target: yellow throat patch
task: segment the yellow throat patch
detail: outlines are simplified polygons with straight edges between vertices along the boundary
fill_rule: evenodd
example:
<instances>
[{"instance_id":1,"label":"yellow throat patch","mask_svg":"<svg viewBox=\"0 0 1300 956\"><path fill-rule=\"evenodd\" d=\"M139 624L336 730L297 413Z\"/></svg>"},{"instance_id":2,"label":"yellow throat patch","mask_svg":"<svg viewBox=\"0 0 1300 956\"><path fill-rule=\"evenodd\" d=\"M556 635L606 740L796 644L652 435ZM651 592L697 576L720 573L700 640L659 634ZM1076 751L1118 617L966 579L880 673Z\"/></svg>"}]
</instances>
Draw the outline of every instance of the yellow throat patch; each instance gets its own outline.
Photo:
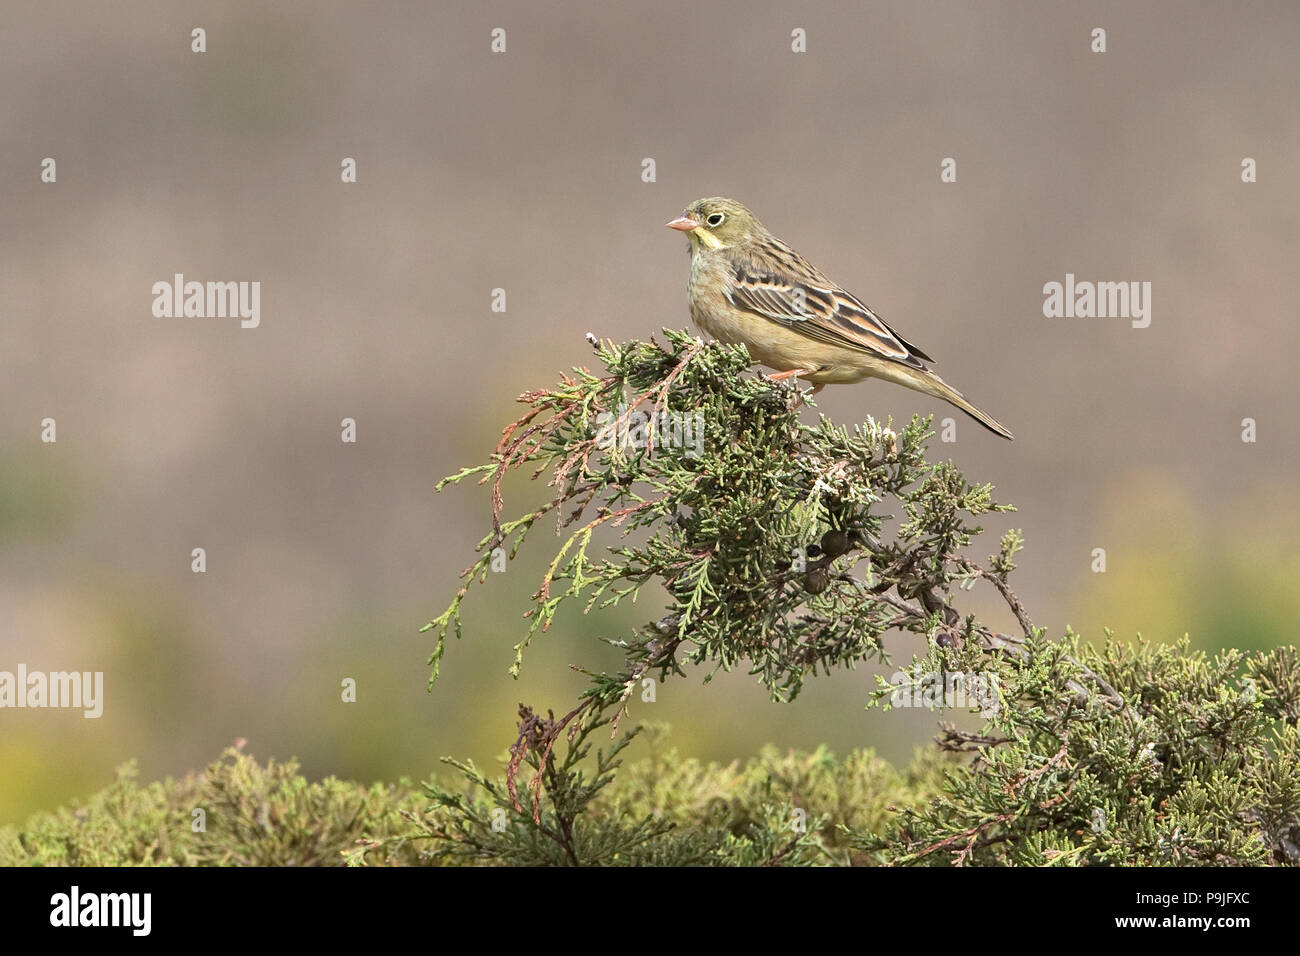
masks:
<instances>
[{"instance_id":1,"label":"yellow throat patch","mask_svg":"<svg viewBox=\"0 0 1300 956\"><path fill-rule=\"evenodd\" d=\"M723 243L704 226L700 226L690 232L691 236L700 242L700 244L706 248L715 250L723 247Z\"/></svg>"}]
</instances>

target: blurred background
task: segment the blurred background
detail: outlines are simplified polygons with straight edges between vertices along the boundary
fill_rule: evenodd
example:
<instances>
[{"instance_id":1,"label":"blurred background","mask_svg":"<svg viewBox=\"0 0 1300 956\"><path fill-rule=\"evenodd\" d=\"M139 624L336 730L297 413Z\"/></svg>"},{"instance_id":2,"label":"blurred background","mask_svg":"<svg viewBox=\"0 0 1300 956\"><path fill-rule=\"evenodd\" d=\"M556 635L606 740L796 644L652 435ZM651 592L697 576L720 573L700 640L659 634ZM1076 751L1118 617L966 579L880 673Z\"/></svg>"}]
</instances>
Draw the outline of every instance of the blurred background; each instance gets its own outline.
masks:
<instances>
[{"instance_id":1,"label":"blurred background","mask_svg":"<svg viewBox=\"0 0 1300 956\"><path fill-rule=\"evenodd\" d=\"M130 757L148 779L202 767L238 736L256 756L299 757L312 777L423 778L445 754L489 764L513 741L516 702L566 711L583 684L567 665L614 666L599 636L623 633L655 608L565 619L536 644L517 683L505 674L549 545L543 537L466 605L466 639L451 645L435 693L425 691L430 638L416 629L446 606L490 518L485 488L433 489L438 478L489 454L520 393L591 359L584 332L624 340L687 324L685 240L662 226L697 196L732 195L939 361L938 371L1016 432L1006 444L958 415L958 443L932 446L1020 509L993 522L974 555L988 555L1007 526L1027 535L1016 587L1038 625L1219 647L1291 643L1300 600L1296 387L1300 124L1296 4L778 3L225 3L3 3L0 33L0 669L104 671L106 707L97 721L69 711L0 710L0 823L96 790ZM935 713L863 711L872 676L864 669L812 681L793 705L774 705L745 673L668 683L632 717L670 722L676 747L709 760L746 757L758 747L873 746L900 762L934 733ZM189 279L261 281L261 327L246 331L233 319L154 319L152 285L180 272ZM1043 317L1043 283L1078 279L1152 282L1152 323ZM882 383L828 388L817 402L834 419L956 413L930 399ZM976 592L970 607L1009 627L990 595ZM528 507L542 492L516 481L506 504ZM340 680L357 679L358 703L340 703ZM342 158L357 159L358 183L340 183ZM340 442L342 418L356 418L357 444ZM207 573L190 572L192 548L207 549ZM1108 53L1090 52L1092 28L1106 29ZM957 183L939 182L944 157L957 159ZM1258 183L1241 182L1242 158L1258 161ZM39 181L44 157L57 160L57 183ZM191 53L192 28L206 29L207 53ZM40 442L45 417L57 419L57 444ZM1241 442L1245 417L1257 420L1258 443ZM1090 571L1096 547L1107 549L1107 573ZM490 52L495 27L506 29L506 53ZM793 29L806 30L807 53L791 52ZM496 287L507 290L507 312L490 311ZM642 182L642 159L655 159L656 181Z\"/></svg>"}]
</instances>

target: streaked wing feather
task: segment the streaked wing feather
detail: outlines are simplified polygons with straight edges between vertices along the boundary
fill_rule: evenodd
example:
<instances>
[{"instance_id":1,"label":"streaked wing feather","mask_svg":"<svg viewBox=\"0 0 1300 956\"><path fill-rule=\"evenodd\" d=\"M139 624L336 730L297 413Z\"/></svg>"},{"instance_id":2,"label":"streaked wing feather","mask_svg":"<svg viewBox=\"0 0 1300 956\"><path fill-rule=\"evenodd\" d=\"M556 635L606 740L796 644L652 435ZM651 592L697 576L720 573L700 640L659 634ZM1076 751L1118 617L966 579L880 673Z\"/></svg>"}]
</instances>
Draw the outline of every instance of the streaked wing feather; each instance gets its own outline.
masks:
<instances>
[{"instance_id":1,"label":"streaked wing feather","mask_svg":"<svg viewBox=\"0 0 1300 956\"><path fill-rule=\"evenodd\" d=\"M733 271L735 280L728 294L734 305L784 325L812 338L835 346L866 352L917 368L925 368L921 361L929 357L896 334L880 317L849 293L828 283L808 281L770 271L760 272L737 263Z\"/></svg>"}]
</instances>

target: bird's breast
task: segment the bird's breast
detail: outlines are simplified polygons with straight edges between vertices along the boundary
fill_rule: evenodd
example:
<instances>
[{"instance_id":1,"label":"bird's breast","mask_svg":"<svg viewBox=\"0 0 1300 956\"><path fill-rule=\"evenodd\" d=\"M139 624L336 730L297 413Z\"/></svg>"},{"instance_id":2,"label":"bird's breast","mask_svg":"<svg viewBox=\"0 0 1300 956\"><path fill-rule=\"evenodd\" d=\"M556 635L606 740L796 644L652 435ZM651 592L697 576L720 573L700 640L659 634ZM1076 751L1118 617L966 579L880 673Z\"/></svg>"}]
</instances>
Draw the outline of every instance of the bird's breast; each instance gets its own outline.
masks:
<instances>
[{"instance_id":1,"label":"bird's breast","mask_svg":"<svg viewBox=\"0 0 1300 956\"><path fill-rule=\"evenodd\" d=\"M741 325L737 311L726 294L730 278L729 267L721 258L697 254L692 259L688 282L688 296L692 321L703 331L718 340L728 344L740 344L748 341L741 333Z\"/></svg>"}]
</instances>

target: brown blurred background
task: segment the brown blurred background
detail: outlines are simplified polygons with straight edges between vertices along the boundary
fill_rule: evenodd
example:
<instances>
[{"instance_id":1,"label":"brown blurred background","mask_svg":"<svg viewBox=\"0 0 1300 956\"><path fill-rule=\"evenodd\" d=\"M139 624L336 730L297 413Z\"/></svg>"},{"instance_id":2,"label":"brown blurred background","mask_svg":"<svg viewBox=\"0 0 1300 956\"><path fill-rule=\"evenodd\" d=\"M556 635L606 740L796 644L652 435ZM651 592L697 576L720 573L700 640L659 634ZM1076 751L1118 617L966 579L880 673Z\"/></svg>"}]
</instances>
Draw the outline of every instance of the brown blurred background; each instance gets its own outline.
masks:
<instances>
[{"instance_id":1,"label":"brown blurred background","mask_svg":"<svg viewBox=\"0 0 1300 956\"><path fill-rule=\"evenodd\" d=\"M699 195L730 194L939 360L939 372L1016 431L1011 445L960 419L958 444L933 446L1021 510L991 524L981 557L1008 526L1028 536L1017 588L1038 624L1100 636L1102 628L1210 647L1289 643L1300 603L1296 470L1297 238L1300 233L1299 6L1277 3L649 3L26 3L4 0L0 34L0 409L0 669L104 670L106 711L98 721L65 711L0 711L0 823L94 790L132 756L148 778L199 768L240 735L257 756L300 757L312 776L424 777L444 754L490 763L511 742L516 701L563 709L582 685L567 664L613 662L596 636L617 633L653 611L570 619L535 646L518 683L505 674L547 543L541 539L467 607L467 639L451 646L436 693L425 693L426 620L444 607L489 517L482 488L433 492L436 479L487 454L520 393L590 359L585 331L623 340L686 324L684 240L661 225ZM746 756L765 741L793 747L874 745L901 762L934 731L933 713L864 713L868 671L813 681L794 705L772 705L748 676L671 682L633 718L667 721L684 752L718 760ZM154 319L151 285L180 271L189 279L261 281L261 328L241 330L236 319ZM1153 323L1141 331L1118 319L1044 319L1042 286L1070 272L1081 279L1152 282ZM818 404L838 421L952 411L888 384L828 388ZM343 677L359 680L359 703L338 702ZM358 444L339 442L341 418L358 420ZM1242 157L1258 160L1259 183L1241 183ZM359 182L340 183L342 158L356 157ZM57 419L58 444L40 443L42 418ZM1090 573L1092 548L1107 548L1108 573ZM190 572L191 548L207 549L208 573ZM1106 28L1108 53L1090 52L1091 28ZM1258 444L1240 441L1242 418L1258 420ZM490 53L491 28L507 30L507 53ZM940 183L942 158L957 159L958 182ZM507 289L508 312L489 311L492 288ZM57 160L57 184L39 182L44 157ZM793 28L807 30L808 53L790 52ZM207 29L207 53L189 52L196 26ZM643 158L656 160L657 182L641 182ZM521 507L538 492L514 485Z\"/></svg>"}]
</instances>

